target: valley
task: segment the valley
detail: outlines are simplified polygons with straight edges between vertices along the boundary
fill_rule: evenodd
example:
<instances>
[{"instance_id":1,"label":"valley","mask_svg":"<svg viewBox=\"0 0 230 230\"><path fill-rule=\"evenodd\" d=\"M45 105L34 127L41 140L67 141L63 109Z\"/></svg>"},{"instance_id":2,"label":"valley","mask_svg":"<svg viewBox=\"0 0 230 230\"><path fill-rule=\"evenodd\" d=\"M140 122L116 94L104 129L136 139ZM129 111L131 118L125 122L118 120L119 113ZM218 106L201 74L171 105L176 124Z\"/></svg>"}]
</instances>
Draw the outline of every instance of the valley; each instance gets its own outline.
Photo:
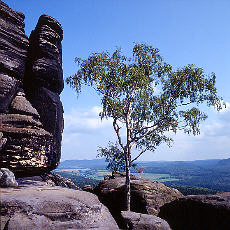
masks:
<instances>
[{"instance_id":1,"label":"valley","mask_svg":"<svg viewBox=\"0 0 230 230\"><path fill-rule=\"evenodd\" d=\"M170 187L176 188L186 195L193 194L214 194L218 192L226 192L230 191L230 159L216 159L212 160L185 161L181 161L143 162L137 162L137 166L135 170L131 170L131 173L142 178L161 182ZM81 187L88 184L95 186L99 183L99 181L105 179L103 177L112 173L105 169L107 164L104 159L97 159L93 160L68 160L61 162L58 168L54 172L71 179L76 184ZM140 168L144 172L138 173L138 172Z\"/></svg>"}]
</instances>

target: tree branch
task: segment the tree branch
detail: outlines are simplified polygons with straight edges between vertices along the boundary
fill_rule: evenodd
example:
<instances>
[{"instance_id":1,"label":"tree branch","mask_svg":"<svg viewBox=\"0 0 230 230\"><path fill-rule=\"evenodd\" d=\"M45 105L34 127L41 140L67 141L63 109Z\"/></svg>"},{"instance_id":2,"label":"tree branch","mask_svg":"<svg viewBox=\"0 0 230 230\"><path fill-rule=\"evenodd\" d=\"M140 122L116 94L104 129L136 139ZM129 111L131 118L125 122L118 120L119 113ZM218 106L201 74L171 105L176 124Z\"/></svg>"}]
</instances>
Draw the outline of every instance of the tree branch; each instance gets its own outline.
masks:
<instances>
[{"instance_id":1,"label":"tree branch","mask_svg":"<svg viewBox=\"0 0 230 230\"><path fill-rule=\"evenodd\" d=\"M132 163L140 157L143 153L147 151L147 147L139 153L137 157L136 157L130 162Z\"/></svg>"},{"instance_id":2,"label":"tree branch","mask_svg":"<svg viewBox=\"0 0 230 230\"><path fill-rule=\"evenodd\" d=\"M144 137L149 133L149 129L153 128L154 126L158 126L152 131L155 131L162 126L159 125L159 121L155 124L151 126L145 127L144 127L138 131L135 135L135 136L132 140L132 142L136 142L135 143ZM137 134L138 134L144 131L145 130L147 130L144 134L138 137L137 138Z\"/></svg>"},{"instance_id":3,"label":"tree branch","mask_svg":"<svg viewBox=\"0 0 230 230\"><path fill-rule=\"evenodd\" d=\"M123 144L120 136L120 131L119 133L120 128L117 123L117 118L114 118L113 125L115 131L118 139L118 141L123 150L125 151L125 148Z\"/></svg>"}]
</instances>

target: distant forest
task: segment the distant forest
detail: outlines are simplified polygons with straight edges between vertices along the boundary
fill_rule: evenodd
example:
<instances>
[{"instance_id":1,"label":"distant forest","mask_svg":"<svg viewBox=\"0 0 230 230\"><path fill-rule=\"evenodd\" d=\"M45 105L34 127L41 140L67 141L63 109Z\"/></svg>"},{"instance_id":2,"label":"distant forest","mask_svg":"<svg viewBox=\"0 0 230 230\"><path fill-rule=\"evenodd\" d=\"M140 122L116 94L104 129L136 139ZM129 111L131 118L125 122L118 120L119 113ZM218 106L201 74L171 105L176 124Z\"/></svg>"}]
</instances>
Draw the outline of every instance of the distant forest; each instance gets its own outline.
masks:
<instances>
[{"instance_id":1,"label":"distant forest","mask_svg":"<svg viewBox=\"0 0 230 230\"><path fill-rule=\"evenodd\" d=\"M169 181L165 182L166 185L183 186L201 187L206 188L217 191L230 191L230 159L226 159L224 160L209 160L186 162L164 162L157 164L158 163L153 164L145 163L144 164L140 163L140 166L146 168L145 172L152 173L167 173L179 180L171 182Z\"/></svg>"},{"instance_id":2,"label":"distant forest","mask_svg":"<svg viewBox=\"0 0 230 230\"><path fill-rule=\"evenodd\" d=\"M138 171L138 168L141 168L145 171L142 173L163 174L169 174L172 178L176 178L178 180L167 181L163 182L165 185L176 188L180 191L185 195L196 194L213 194L217 192L226 192L230 191L230 159L219 160L218 158L214 160L184 161L160 162L137 162L137 170L131 171L134 173ZM69 169L82 169L86 168L89 170L85 172L90 172L90 170L106 170L106 162L102 159L98 159L96 160L87 160L83 161L79 160L73 161L65 161L60 164L58 170ZM99 180L93 179L83 175L79 176L72 173L67 172L59 171L55 173L57 173L69 178L77 185L82 188L85 185L92 185L94 188L99 182Z\"/></svg>"}]
</instances>

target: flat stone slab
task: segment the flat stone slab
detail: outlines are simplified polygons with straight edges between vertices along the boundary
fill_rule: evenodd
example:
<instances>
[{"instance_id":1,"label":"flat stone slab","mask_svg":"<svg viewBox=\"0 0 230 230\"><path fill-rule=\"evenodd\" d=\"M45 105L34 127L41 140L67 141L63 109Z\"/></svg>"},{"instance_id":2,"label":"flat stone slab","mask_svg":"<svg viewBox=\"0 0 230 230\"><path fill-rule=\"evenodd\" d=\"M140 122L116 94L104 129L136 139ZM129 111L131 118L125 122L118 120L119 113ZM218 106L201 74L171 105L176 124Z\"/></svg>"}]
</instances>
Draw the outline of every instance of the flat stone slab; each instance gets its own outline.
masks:
<instances>
[{"instance_id":1,"label":"flat stone slab","mask_svg":"<svg viewBox=\"0 0 230 230\"><path fill-rule=\"evenodd\" d=\"M51 187L42 183L37 183L36 185L26 186L20 186L17 188L0 188L1 199L0 201L1 229L9 229L7 230L22 229L35 230L40 229L45 230L60 229L99 229L104 230L115 229L113 230L119 229L115 221L105 206L101 204L96 195L86 192L55 186Z\"/></svg>"}]
</instances>

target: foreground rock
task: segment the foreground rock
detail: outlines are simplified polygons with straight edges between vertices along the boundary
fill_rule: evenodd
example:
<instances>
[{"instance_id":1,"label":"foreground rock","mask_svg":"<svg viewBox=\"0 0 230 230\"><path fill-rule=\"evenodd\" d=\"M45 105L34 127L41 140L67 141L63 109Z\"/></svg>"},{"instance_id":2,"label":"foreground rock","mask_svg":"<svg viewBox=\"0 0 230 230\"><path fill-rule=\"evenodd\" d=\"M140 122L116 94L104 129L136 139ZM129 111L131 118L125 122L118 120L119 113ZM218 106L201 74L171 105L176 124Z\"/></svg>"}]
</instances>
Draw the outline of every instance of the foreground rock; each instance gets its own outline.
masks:
<instances>
[{"instance_id":1,"label":"foreground rock","mask_svg":"<svg viewBox=\"0 0 230 230\"><path fill-rule=\"evenodd\" d=\"M0 0L0 168L8 168L14 172L18 178L20 176L39 175L48 172L57 167L60 160L61 152L61 143L63 127L63 110L59 95L63 89L62 56L61 44L63 33L61 26L55 19L46 15L42 15L38 21L36 28L31 34L30 39L25 35L24 26L24 14L16 11L10 8Z\"/></svg>"},{"instance_id":2,"label":"foreground rock","mask_svg":"<svg viewBox=\"0 0 230 230\"><path fill-rule=\"evenodd\" d=\"M230 230L230 193L221 193L214 195L196 195L188 196L164 205L160 210L159 216L167 221L173 229L178 230L195 230L215 230L219 229L224 230Z\"/></svg>"},{"instance_id":3,"label":"foreground rock","mask_svg":"<svg viewBox=\"0 0 230 230\"><path fill-rule=\"evenodd\" d=\"M122 217L126 223L127 224L127 228L131 230L171 230L171 229L167 222L164 220L156 216L152 215L138 213L127 211L122 211L121 213Z\"/></svg>"},{"instance_id":4,"label":"foreground rock","mask_svg":"<svg viewBox=\"0 0 230 230\"><path fill-rule=\"evenodd\" d=\"M105 206L99 202L98 198L93 194L86 192L55 186L49 186L38 180L21 179L18 189L12 188L0 188L1 199L0 203L1 229L16 230L16 229L41 230L50 230L83 229L114 230L119 229L115 221Z\"/></svg>"},{"instance_id":5,"label":"foreground rock","mask_svg":"<svg viewBox=\"0 0 230 230\"><path fill-rule=\"evenodd\" d=\"M159 182L155 182L135 177L136 176L131 175L131 211L145 214L158 215L161 206L176 199L183 197L183 196L177 189L170 188ZM123 210L125 210L125 178L124 174L120 173L119 174L115 174L109 179L100 182L98 186L94 190L95 194L98 195L99 199L102 203L108 207L111 213L116 220L120 227L123 227L123 222L120 213Z\"/></svg>"}]
</instances>

